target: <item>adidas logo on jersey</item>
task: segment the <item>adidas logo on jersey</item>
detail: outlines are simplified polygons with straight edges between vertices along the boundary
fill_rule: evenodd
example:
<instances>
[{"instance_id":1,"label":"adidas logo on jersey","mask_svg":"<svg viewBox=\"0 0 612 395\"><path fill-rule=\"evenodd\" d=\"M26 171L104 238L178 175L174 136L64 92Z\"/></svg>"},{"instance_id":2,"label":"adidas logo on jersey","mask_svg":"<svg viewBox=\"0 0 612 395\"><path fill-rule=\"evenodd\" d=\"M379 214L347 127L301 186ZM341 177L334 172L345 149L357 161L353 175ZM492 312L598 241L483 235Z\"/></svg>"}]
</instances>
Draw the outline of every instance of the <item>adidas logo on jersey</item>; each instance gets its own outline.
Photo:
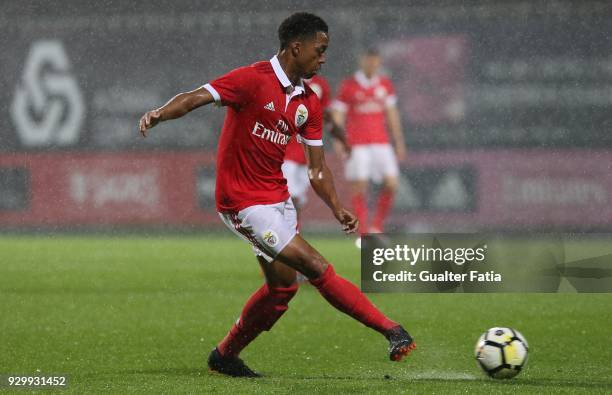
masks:
<instances>
[{"instance_id":1,"label":"adidas logo on jersey","mask_svg":"<svg viewBox=\"0 0 612 395\"><path fill-rule=\"evenodd\" d=\"M271 111L275 111L274 105L273 102L270 102L264 106L264 108Z\"/></svg>"}]
</instances>

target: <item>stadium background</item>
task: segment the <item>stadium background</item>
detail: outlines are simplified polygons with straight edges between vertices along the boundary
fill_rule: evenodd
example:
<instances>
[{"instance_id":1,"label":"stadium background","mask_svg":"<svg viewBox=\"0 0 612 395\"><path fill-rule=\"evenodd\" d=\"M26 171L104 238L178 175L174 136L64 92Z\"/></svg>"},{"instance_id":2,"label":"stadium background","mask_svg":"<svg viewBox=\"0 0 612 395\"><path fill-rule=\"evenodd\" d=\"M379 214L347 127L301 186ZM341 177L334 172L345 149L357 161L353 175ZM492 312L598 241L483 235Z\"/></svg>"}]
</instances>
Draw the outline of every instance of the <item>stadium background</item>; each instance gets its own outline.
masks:
<instances>
[{"instance_id":1,"label":"stadium background","mask_svg":"<svg viewBox=\"0 0 612 395\"><path fill-rule=\"evenodd\" d=\"M7 375L69 375L69 387L63 393L460 393L612 393L612 353L599 341L611 336L610 293L609 263L595 268L597 278L573 293L565 280L563 293L465 293L453 290L439 294L367 294L379 308L407 326L417 340L418 350L401 364L389 363L383 338L327 305L313 287L305 284L273 331L263 334L240 355L265 377L259 380L234 380L206 374L205 357L234 322L249 295L262 284L262 275L247 245L221 226L213 205L215 147L224 112L211 106L155 128L146 140L137 135L137 120L145 110L161 105L176 92L193 88L234 67L272 56L277 48L276 27L291 12L304 9L321 14L330 24L332 41L324 73L334 87L353 70L361 49L379 45L398 91L409 153L391 225L393 231L533 230L538 231L610 231L612 189L610 119L612 72L610 45L612 5L605 1L226 1L4 1L0 13L0 389ZM530 342L530 361L525 371L509 383L486 379L474 359L474 344L484 329L499 325L519 329ZM304 228L307 238L347 279L360 284L360 254L312 194ZM591 233L563 246L567 270L576 262L592 266L591 257L610 257L612 246L609 236ZM343 200L349 201L340 162L329 152ZM523 265L530 248L511 248L510 256ZM513 235L535 244L540 239L529 233ZM555 254L542 256L547 263Z\"/></svg>"},{"instance_id":2,"label":"stadium background","mask_svg":"<svg viewBox=\"0 0 612 395\"><path fill-rule=\"evenodd\" d=\"M604 1L412 2L390 1L378 6L366 1L336 2L311 1L305 6L297 2L119 2L87 3L74 1L40 2L6 1L0 19L1 86L0 95L0 226L5 229L144 228L208 229L222 226L214 211L214 155L224 110L203 108L180 120L161 125L146 139L139 138L136 121L144 111L161 105L175 93L197 87L232 68L271 57L277 49L276 29L281 18L301 7L322 14L330 25L331 45L323 73L335 89L341 79L354 71L359 52L370 45L379 47L398 92L409 156L402 168L402 180L389 229L414 231L525 230L610 230L612 222L611 122L612 98L612 61L609 44L611 5ZM309 230L332 229L335 225L327 210L311 195L304 226ZM337 175L339 188L348 202L341 164L330 150L329 159Z\"/></svg>"}]
</instances>

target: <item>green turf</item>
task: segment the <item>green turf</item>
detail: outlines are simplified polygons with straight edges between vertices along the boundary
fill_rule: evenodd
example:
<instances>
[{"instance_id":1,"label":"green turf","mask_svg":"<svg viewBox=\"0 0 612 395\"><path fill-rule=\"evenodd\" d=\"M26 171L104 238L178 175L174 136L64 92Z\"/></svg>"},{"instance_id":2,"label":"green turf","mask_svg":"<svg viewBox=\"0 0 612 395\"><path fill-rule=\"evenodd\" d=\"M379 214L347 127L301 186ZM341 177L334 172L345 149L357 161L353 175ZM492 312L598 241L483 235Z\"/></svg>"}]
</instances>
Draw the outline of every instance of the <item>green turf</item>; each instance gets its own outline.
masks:
<instances>
[{"instance_id":1,"label":"green turf","mask_svg":"<svg viewBox=\"0 0 612 395\"><path fill-rule=\"evenodd\" d=\"M388 362L384 338L332 309L310 286L304 286L292 302L289 311L270 333L264 333L241 356L266 377L258 380L232 379L207 374L204 358L236 318L246 298L262 280L248 246L237 239L203 235L199 237L138 238L127 236L114 238L92 237L0 237L0 374L69 374L71 387L61 393L245 393L249 392L274 393L394 393L535 393L570 392L593 393L612 392L612 294L542 294L538 295L418 294L370 295L377 305L392 318L401 321L417 339L418 349L405 363ZM473 357L473 344L484 329L495 325L516 327L528 338L531 348L529 366L516 379L500 382L483 377ZM359 279L359 254L348 239L313 239L313 243L336 266L336 270L357 283Z\"/></svg>"}]
</instances>

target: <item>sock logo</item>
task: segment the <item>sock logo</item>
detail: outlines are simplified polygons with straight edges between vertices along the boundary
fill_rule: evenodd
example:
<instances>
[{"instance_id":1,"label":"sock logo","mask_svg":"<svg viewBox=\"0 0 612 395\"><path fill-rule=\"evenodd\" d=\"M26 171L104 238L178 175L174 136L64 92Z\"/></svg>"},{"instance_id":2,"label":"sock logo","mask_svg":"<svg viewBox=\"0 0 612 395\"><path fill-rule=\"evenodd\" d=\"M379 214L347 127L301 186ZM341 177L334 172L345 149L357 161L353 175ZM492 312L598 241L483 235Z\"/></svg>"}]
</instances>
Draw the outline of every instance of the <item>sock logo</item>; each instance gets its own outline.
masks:
<instances>
[{"instance_id":1,"label":"sock logo","mask_svg":"<svg viewBox=\"0 0 612 395\"><path fill-rule=\"evenodd\" d=\"M275 247L278 243L279 239L277 233L272 230L268 230L264 232L263 237L263 241L271 247Z\"/></svg>"}]
</instances>

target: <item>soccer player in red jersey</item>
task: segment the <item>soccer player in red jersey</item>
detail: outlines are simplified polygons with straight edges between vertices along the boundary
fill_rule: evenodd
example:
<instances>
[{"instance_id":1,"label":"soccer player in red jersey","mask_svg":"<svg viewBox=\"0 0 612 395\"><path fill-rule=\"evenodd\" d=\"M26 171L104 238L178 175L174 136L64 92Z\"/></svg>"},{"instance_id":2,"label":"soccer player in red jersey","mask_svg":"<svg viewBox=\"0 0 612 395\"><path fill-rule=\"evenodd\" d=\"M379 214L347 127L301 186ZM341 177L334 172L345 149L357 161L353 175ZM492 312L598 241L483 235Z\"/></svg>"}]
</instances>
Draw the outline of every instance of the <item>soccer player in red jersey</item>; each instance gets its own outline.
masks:
<instances>
[{"instance_id":1,"label":"soccer player in red jersey","mask_svg":"<svg viewBox=\"0 0 612 395\"><path fill-rule=\"evenodd\" d=\"M307 162L303 147L296 139L291 139L286 148L284 162L282 166L282 172L287 181L288 190L295 206L299 213L300 208L307 202L307 191L310 184L307 168ZM304 81L312 90L316 94L320 101L321 109L325 112L330 102L330 90L328 82L321 76L316 75L311 78Z\"/></svg>"},{"instance_id":2,"label":"soccer player in red jersey","mask_svg":"<svg viewBox=\"0 0 612 395\"><path fill-rule=\"evenodd\" d=\"M383 231L385 221L392 207L394 195L397 187L399 171L397 160L403 160L405 156L405 145L402 132L399 112L396 105L397 101L391 80L377 73L382 63L377 50L371 49L363 54L360 60L360 70L351 77L346 79L341 83L338 94L333 103L333 115L336 122L345 127L348 143L351 147L350 157L346 163L345 175L352 185L352 204L360 223L359 233L379 233ZM371 226L368 227L367 190L369 180L383 184L377 202L377 208ZM390 130L394 143L393 148L389 142L387 126Z\"/></svg>"},{"instance_id":3,"label":"soccer player in red jersey","mask_svg":"<svg viewBox=\"0 0 612 395\"><path fill-rule=\"evenodd\" d=\"M296 210L298 225L298 233L300 228L301 210L307 201L309 182L307 162L303 146L299 143L297 139L291 139L286 148L284 161L282 167L282 171L287 183L288 190ZM323 76L315 75L311 78L302 80L309 86L319 99L324 115L324 121L329 122L331 119L331 115L328 109L330 102L330 88L327 81ZM332 123L331 133L338 139L344 142L344 134ZM306 282L307 278L299 272L297 274L297 281L301 283Z\"/></svg>"},{"instance_id":4,"label":"soccer player in red jersey","mask_svg":"<svg viewBox=\"0 0 612 395\"><path fill-rule=\"evenodd\" d=\"M308 176L307 162L303 147L297 139L291 139L286 148L284 162L282 166L282 172L287 181L288 189L294 205L298 212L298 221L301 207L305 205L307 201L307 193L310 182ZM323 77L315 74L311 79L302 79L312 90L319 99L323 112L324 124L329 125L329 131L338 144L348 150L345 138L344 133L338 125L334 123L329 109L330 99L330 88L327 80Z\"/></svg>"},{"instance_id":5,"label":"soccer player in red jersey","mask_svg":"<svg viewBox=\"0 0 612 395\"><path fill-rule=\"evenodd\" d=\"M208 365L211 370L231 376L258 377L239 357L239 353L263 331L270 330L288 308L288 303L297 292L296 271L304 274L326 300L336 308L385 336L389 342L389 359L399 360L414 348L414 341L401 326L381 313L356 286L334 272L334 267L296 232L296 215L281 169L286 147L291 138L299 138L305 143L310 182L317 195L325 202L347 233L354 232L358 225L356 217L342 206L337 197L331 174L326 164L322 147L322 110L316 95L301 79L313 77L325 61L325 52L329 42L327 25L320 17L308 13L297 13L284 20L279 28L280 50L272 59L236 69L192 91L178 94L161 108L147 112L140 120L139 130L144 135L159 122L178 118L201 106L214 103L228 108L217 151L216 206L222 221L234 232L252 245L265 276L265 283L248 298L239 318L226 336L209 354Z\"/></svg>"}]
</instances>

